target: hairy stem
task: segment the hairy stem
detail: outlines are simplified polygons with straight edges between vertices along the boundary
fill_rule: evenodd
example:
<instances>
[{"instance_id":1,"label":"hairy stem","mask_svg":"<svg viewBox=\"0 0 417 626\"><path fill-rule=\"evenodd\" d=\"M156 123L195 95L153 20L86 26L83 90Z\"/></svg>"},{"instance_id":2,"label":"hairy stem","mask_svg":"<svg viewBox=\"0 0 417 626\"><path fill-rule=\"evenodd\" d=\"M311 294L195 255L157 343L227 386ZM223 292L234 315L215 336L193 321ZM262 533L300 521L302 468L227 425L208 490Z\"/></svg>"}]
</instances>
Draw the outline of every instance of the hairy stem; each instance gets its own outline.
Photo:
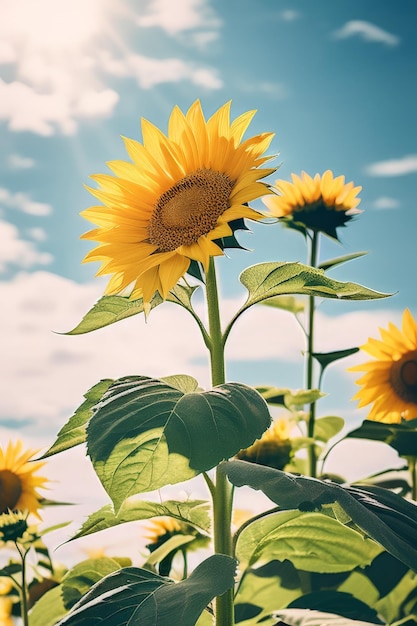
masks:
<instances>
[{"instance_id":1,"label":"hairy stem","mask_svg":"<svg viewBox=\"0 0 417 626\"><path fill-rule=\"evenodd\" d=\"M313 386L313 367L314 363L313 359L314 347L314 328L315 306L315 296L309 296L308 303L307 345L306 381L306 387L310 390ZM310 254L309 263L311 267L316 267L317 263L318 245L318 240L319 234L314 230L311 237ZM317 461L314 441L309 446L308 450L309 468L309 476L316 477L317 472ZM316 402L312 402L309 408L308 437L314 440L315 427Z\"/></svg>"},{"instance_id":2,"label":"hairy stem","mask_svg":"<svg viewBox=\"0 0 417 626\"><path fill-rule=\"evenodd\" d=\"M215 269L214 259L210 258L209 268L206 277L206 288L210 343L210 355L212 386L223 384L225 380L224 343L221 328L218 291ZM231 530L231 524L233 500L233 489L225 474L217 466L215 488L212 493L213 501L214 525L214 547L216 553L233 556L233 546ZM216 610L215 619L216 626L233 626L234 622L234 590L232 588L216 598Z\"/></svg>"}]
</instances>

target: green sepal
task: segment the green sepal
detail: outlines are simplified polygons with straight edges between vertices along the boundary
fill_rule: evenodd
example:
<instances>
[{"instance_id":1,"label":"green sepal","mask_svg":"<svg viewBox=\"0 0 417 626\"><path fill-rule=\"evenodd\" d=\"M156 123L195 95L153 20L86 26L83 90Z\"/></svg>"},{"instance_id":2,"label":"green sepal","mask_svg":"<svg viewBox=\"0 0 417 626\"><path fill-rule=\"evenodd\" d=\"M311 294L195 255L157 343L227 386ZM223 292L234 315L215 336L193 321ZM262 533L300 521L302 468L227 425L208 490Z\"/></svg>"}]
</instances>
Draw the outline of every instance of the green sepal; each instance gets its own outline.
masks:
<instances>
[{"instance_id":1,"label":"green sepal","mask_svg":"<svg viewBox=\"0 0 417 626\"><path fill-rule=\"evenodd\" d=\"M252 388L239 383L227 383L205 392L198 391L196 380L193 390L187 392L162 380L142 376L121 378L112 384L96 406L87 429L87 449L96 471L104 487L118 510L125 499L135 494L157 489L168 484L174 484L188 479L215 466L221 461L235 455L237 451L250 445L268 428L271 420L266 401Z\"/></svg>"},{"instance_id":2,"label":"green sepal","mask_svg":"<svg viewBox=\"0 0 417 626\"><path fill-rule=\"evenodd\" d=\"M360 438L384 442L396 450L401 457L417 457L417 419L413 419L399 424L391 424L365 420L360 427L348 433L345 438Z\"/></svg>"},{"instance_id":3,"label":"green sepal","mask_svg":"<svg viewBox=\"0 0 417 626\"><path fill-rule=\"evenodd\" d=\"M132 498L125 501L116 514L111 504L107 504L99 510L91 514L83 524L81 528L71 539L76 539L129 522L153 518L159 516L169 516L181 522L191 525L201 532L208 533L210 529L211 521L208 503L204 500L170 501L166 501L162 503L142 501L136 498Z\"/></svg>"},{"instance_id":4,"label":"green sepal","mask_svg":"<svg viewBox=\"0 0 417 626\"><path fill-rule=\"evenodd\" d=\"M331 268L349 261L363 256L368 254L365 250L360 252L354 253L347 255L342 256L325 261L319 264L317 268L322 269L325 271Z\"/></svg>"},{"instance_id":5,"label":"green sepal","mask_svg":"<svg viewBox=\"0 0 417 626\"><path fill-rule=\"evenodd\" d=\"M335 351L324 353L318 353L316 352L312 353L313 358L319 363L321 367L321 371L323 372L327 366L336 361L347 357L352 355L356 353L360 350L357 346L353 348Z\"/></svg>"},{"instance_id":6,"label":"green sepal","mask_svg":"<svg viewBox=\"0 0 417 626\"><path fill-rule=\"evenodd\" d=\"M222 594L233 586L236 566L235 560L225 555L216 554L210 557L197 566L188 579L177 583L147 570L131 567L122 569L102 579L74 606L72 610L57 626L83 626L100 622L110 626L143 626L147 624L154 626L171 626L176 623L185 626L195 626L200 615L213 598Z\"/></svg>"},{"instance_id":7,"label":"green sepal","mask_svg":"<svg viewBox=\"0 0 417 626\"><path fill-rule=\"evenodd\" d=\"M43 454L41 458L46 458L86 442L86 427L93 413L93 408L114 381L110 379L104 379L92 387L84 396L85 400L75 412L74 414L59 432L56 440L52 446Z\"/></svg>"}]
</instances>

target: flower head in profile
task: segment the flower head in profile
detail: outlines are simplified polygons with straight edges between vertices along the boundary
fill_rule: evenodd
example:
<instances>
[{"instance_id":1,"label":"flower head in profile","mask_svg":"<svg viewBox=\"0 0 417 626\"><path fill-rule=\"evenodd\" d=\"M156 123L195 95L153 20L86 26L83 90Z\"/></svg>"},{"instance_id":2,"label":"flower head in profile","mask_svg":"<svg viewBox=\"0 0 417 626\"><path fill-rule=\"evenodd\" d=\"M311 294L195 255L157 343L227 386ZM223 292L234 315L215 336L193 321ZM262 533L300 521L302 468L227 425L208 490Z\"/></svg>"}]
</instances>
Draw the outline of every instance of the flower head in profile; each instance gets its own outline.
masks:
<instances>
[{"instance_id":1,"label":"flower head in profile","mask_svg":"<svg viewBox=\"0 0 417 626\"><path fill-rule=\"evenodd\" d=\"M40 502L41 496L37 493L37 488L42 488L47 483L47 479L41 476L37 475L37 471L44 466L44 462L30 460L37 451L31 450L24 450L22 441L18 440L15 444L9 442L6 448L0 447L0 515L12 511L24 511L33 513L39 518L38 511L41 505Z\"/></svg>"},{"instance_id":2,"label":"flower head in profile","mask_svg":"<svg viewBox=\"0 0 417 626\"><path fill-rule=\"evenodd\" d=\"M299 230L304 233L309 230L323 233L338 240L337 228L345 225L356 214L361 212L356 208L361 201L357 196L363 187L355 187L353 182L345 183L345 176L334 177L332 171L328 170L322 175L317 173L314 178L304 172L299 176L292 174L292 183L284 180L277 180L275 185L278 193L274 195L266 196L263 201L270 211L270 216L277 217L287 226Z\"/></svg>"},{"instance_id":3,"label":"flower head in profile","mask_svg":"<svg viewBox=\"0 0 417 626\"><path fill-rule=\"evenodd\" d=\"M170 517L160 517L160 518L152 520L151 524L146 529L151 533L145 537L150 541L146 546L151 553L176 536L183 536L189 539L184 544L173 546L171 551L163 558L159 564L159 573L165 576L169 575L175 555L179 552L187 552L196 550L207 546L210 540L208 536L201 534L194 526Z\"/></svg>"},{"instance_id":4,"label":"flower head in profile","mask_svg":"<svg viewBox=\"0 0 417 626\"><path fill-rule=\"evenodd\" d=\"M248 448L240 450L237 454L235 458L258 464L275 468L281 470L290 462L292 454L292 446L290 438L290 434L287 420L283 419L279 419L274 421L266 432Z\"/></svg>"},{"instance_id":5,"label":"flower head in profile","mask_svg":"<svg viewBox=\"0 0 417 626\"><path fill-rule=\"evenodd\" d=\"M84 261L98 261L102 263L97 275L112 274L105 293L115 295L131 290L130 299L143 298L144 302L149 302L157 291L164 300L181 277L185 275L193 262L199 262L207 270L210 258L222 254L228 238L234 238L234 231L244 227L244 219L260 220L264 217L246 204L270 192L266 184L260 181L275 170L260 167L270 158L263 156L273 137L273 133L265 133L242 140L255 111L248 111L230 122L230 102L225 104L206 121L198 99L184 115L177 106L172 110L166 135L148 121L142 120L143 143L124 137L125 146L132 162L112 161L107 164L114 175L92 175L100 189L88 189L103 205L87 208L81 215L98 226L82 236L99 244L85 256Z\"/></svg>"},{"instance_id":6,"label":"flower head in profile","mask_svg":"<svg viewBox=\"0 0 417 626\"><path fill-rule=\"evenodd\" d=\"M373 357L373 360L350 368L350 371L365 372L365 375L355 382L362 387L353 398L359 400L359 407L373 404L367 419L387 423L399 423L404 420L411 420L417 417L417 324L408 309L403 312L402 331L390 322L387 329L380 328L381 340L372 338L360 348Z\"/></svg>"}]
</instances>

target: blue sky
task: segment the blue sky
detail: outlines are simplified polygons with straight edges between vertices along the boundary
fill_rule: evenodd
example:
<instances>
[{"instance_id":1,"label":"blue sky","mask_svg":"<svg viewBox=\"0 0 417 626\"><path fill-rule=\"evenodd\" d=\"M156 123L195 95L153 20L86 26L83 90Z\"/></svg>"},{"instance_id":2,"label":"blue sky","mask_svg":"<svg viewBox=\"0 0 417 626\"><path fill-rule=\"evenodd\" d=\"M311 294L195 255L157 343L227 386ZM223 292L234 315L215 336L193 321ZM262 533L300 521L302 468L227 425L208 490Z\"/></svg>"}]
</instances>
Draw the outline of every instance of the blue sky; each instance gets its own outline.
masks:
<instances>
[{"instance_id":1,"label":"blue sky","mask_svg":"<svg viewBox=\"0 0 417 626\"><path fill-rule=\"evenodd\" d=\"M32 445L45 448L81 401L83 393L100 378L134 373L159 376L181 372L195 375L204 386L209 385L206 359L198 332L182 310L167 304L154 312L146 324L138 317L90 336L66 337L52 332L70 330L101 295L105 282L93 278L96 266L80 262L91 245L78 239L89 227L78 213L93 202L84 186L90 174L106 171L105 161L126 158L120 134L140 140L140 117L145 117L165 131L169 115L175 103L185 110L199 97L207 117L231 98L233 118L248 109L258 109L249 133L276 132L270 153L280 155L274 163L281 169L269 182L306 170L310 175L330 169L363 187L360 208L364 210L341 234L342 246L327 239L322 245L321 259L364 250L370 254L333 271L333 278L352 280L394 295L391 299L368 303L325 302L318 310L318 350L341 349L358 345L391 320L399 324L405 306L416 316L415 257L417 170L417 80L416 5L414 1L311 0L142 0L71 0L5 0L1 6L0 35L0 281L2 348L0 362L4 387L0 401L0 441L19 436ZM297 388L303 386L302 339L298 326L288 314L263 308L246 314L231 336L227 355L229 380ZM255 225L239 239L253 252L234 251L218 264L226 318L234 312L244 296L236 276L247 266L262 261L307 260L302 237L277 225ZM328 374L322 414L340 413L352 427L367 416L350 400L356 389L353 376L344 369L358 361L353 357Z\"/></svg>"}]
</instances>

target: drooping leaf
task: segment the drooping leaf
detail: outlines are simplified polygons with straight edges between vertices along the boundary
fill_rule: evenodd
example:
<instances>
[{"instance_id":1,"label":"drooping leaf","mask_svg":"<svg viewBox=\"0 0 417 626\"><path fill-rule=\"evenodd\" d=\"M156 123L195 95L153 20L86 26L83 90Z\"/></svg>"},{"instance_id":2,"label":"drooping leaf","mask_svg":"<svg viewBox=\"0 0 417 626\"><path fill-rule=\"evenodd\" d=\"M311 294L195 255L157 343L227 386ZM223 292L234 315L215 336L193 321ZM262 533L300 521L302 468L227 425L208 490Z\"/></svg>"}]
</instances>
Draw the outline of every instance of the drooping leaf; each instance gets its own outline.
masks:
<instances>
[{"instance_id":1,"label":"drooping leaf","mask_svg":"<svg viewBox=\"0 0 417 626\"><path fill-rule=\"evenodd\" d=\"M260 489L273 501L284 509L297 509L308 512L319 510L329 504L337 519L345 524L351 525L379 543L390 553L417 572L417 551L415 540L417 529L417 506L395 494L385 489L374 487L359 488L353 487L344 487L340 485L302 476L287 474L281 471L241 461L232 461L221 464L221 469L226 472L231 482L237 486L248 485L255 489Z\"/></svg>"},{"instance_id":2,"label":"drooping leaf","mask_svg":"<svg viewBox=\"0 0 417 626\"><path fill-rule=\"evenodd\" d=\"M90 589L93 585L106 576L131 564L130 559L124 559L122 562L118 559L106 557L100 558L88 559L77 564L66 574L61 585L61 589L64 605L67 610L71 609Z\"/></svg>"},{"instance_id":3,"label":"drooping leaf","mask_svg":"<svg viewBox=\"0 0 417 626\"><path fill-rule=\"evenodd\" d=\"M92 415L94 406L101 398L113 382L111 379L104 379L95 385L84 395L85 400L75 412L74 414L59 432L57 439L42 457L43 459L53 455L83 443L86 441L86 429L88 422Z\"/></svg>"},{"instance_id":4,"label":"drooping leaf","mask_svg":"<svg viewBox=\"0 0 417 626\"><path fill-rule=\"evenodd\" d=\"M285 621L286 626L374 626L375 622L367 622L360 620L353 620L340 616L336 614L313 610L305 609L296 609L288 608L286 609L281 609L275 613L274 612L275 617Z\"/></svg>"},{"instance_id":5,"label":"drooping leaf","mask_svg":"<svg viewBox=\"0 0 417 626\"><path fill-rule=\"evenodd\" d=\"M176 623L185 626L194 626L200 615L211 600L233 586L236 564L234 560L224 555L214 555L197 566L188 579L177 583L146 570L132 567L123 569L111 574L97 583L78 603L72 610L57 626L93 626L104 623L108 626L143 626L148 624L154 626L171 626Z\"/></svg>"},{"instance_id":6,"label":"drooping leaf","mask_svg":"<svg viewBox=\"0 0 417 626\"><path fill-rule=\"evenodd\" d=\"M305 309L305 302L292 296L275 296L277 297L270 298L261 302L263 305L288 311L296 315L303 312Z\"/></svg>"},{"instance_id":7,"label":"drooping leaf","mask_svg":"<svg viewBox=\"0 0 417 626\"><path fill-rule=\"evenodd\" d=\"M316 352L311 355L315 358L321 367L322 371L330 364L336 361L354 354L360 351L358 347L342 350L325 353L318 353Z\"/></svg>"},{"instance_id":8,"label":"drooping leaf","mask_svg":"<svg viewBox=\"0 0 417 626\"><path fill-rule=\"evenodd\" d=\"M305 390L302 389L298 390L291 390L284 394L284 405L290 410L301 410L304 406L315 402L326 395L318 389L313 389Z\"/></svg>"},{"instance_id":9,"label":"drooping leaf","mask_svg":"<svg viewBox=\"0 0 417 626\"><path fill-rule=\"evenodd\" d=\"M261 518L248 525L239 536L236 555L242 567L252 567L255 563L273 559L281 561L288 559L299 569L313 572L330 573L350 571L356 567L368 565L383 550L374 541L364 538L362 534L345 526L332 517L315 512L303 513L298 510L282 511Z\"/></svg>"},{"instance_id":10,"label":"drooping leaf","mask_svg":"<svg viewBox=\"0 0 417 626\"><path fill-rule=\"evenodd\" d=\"M203 500L191 501L166 501L162 503L154 502L147 502L136 499L129 499L124 502L116 514L111 504L107 504L98 511L90 515L81 528L73 538L74 539L78 538L116 526L133 521L148 519L158 516L169 516L180 521L191 525L201 532L209 532L211 523L209 507L208 503Z\"/></svg>"},{"instance_id":11,"label":"drooping leaf","mask_svg":"<svg viewBox=\"0 0 417 626\"><path fill-rule=\"evenodd\" d=\"M266 430L270 423L270 415L265 401L254 389L239 383L227 383L205 392L193 392L185 393L161 380L138 376L120 379L111 385L96 407L87 429L88 451L96 471L117 510L127 497L188 479L217 465L220 461L231 457L239 450L248 446Z\"/></svg>"},{"instance_id":12,"label":"drooping leaf","mask_svg":"<svg viewBox=\"0 0 417 626\"><path fill-rule=\"evenodd\" d=\"M325 261L319 264L318 268L325 270L329 269L336 266L354 259L361 257L369 253L362 251L342 256Z\"/></svg>"},{"instance_id":13,"label":"drooping leaf","mask_svg":"<svg viewBox=\"0 0 417 626\"><path fill-rule=\"evenodd\" d=\"M195 540L195 535L188 535L178 534L171 537L161 545L152 552L143 565L146 569L148 565L149 566L154 566L164 560L168 556L172 553L177 551L184 546L191 543Z\"/></svg>"},{"instance_id":14,"label":"drooping leaf","mask_svg":"<svg viewBox=\"0 0 417 626\"><path fill-rule=\"evenodd\" d=\"M384 442L396 450L400 456L417 456L417 419L413 419L399 424L388 424L369 420L365 420L360 427L351 432L346 435L347 438L360 438Z\"/></svg>"},{"instance_id":15,"label":"drooping leaf","mask_svg":"<svg viewBox=\"0 0 417 626\"><path fill-rule=\"evenodd\" d=\"M70 331L63 334L70 335L76 335L88 333L99 329L141 313L146 313L143 299L131 300L127 297L119 296L103 296L86 314L78 325ZM164 301L157 292L148 306L149 310L154 308Z\"/></svg>"}]
</instances>

